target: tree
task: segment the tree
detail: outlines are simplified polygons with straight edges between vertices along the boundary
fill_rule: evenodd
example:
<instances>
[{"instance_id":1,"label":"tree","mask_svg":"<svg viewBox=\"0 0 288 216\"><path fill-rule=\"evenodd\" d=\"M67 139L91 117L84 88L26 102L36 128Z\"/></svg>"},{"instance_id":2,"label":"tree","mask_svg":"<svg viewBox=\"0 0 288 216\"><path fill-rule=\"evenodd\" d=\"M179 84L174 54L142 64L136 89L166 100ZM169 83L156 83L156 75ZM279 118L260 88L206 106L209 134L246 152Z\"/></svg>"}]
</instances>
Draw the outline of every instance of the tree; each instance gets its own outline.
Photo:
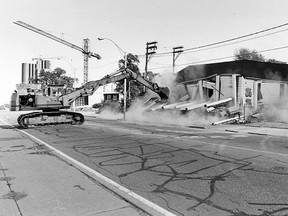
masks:
<instances>
[{"instance_id":1,"label":"tree","mask_svg":"<svg viewBox=\"0 0 288 216\"><path fill-rule=\"evenodd\" d=\"M266 62L274 63L281 64L285 64L288 62L281 61L274 59L267 59Z\"/></svg>"},{"instance_id":2,"label":"tree","mask_svg":"<svg viewBox=\"0 0 288 216\"><path fill-rule=\"evenodd\" d=\"M280 61L273 59L267 59L262 55L257 52L259 51L254 50L250 50L246 48L240 48L240 49L235 51L234 56L234 60L250 60L264 62L277 63L282 64L286 64L286 62Z\"/></svg>"},{"instance_id":3,"label":"tree","mask_svg":"<svg viewBox=\"0 0 288 216\"><path fill-rule=\"evenodd\" d=\"M127 62L127 68L128 68L133 71L140 74L139 68L138 65L140 62L137 55L134 55L130 53L128 53L127 56L126 60ZM125 67L125 59L121 59L118 61L119 69L124 69Z\"/></svg>"},{"instance_id":4,"label":"tree","mask_svg":"<svg viewBox=\"0 0 288 216\"><path fill-rule=\"evenodd\" d=\"M68 87L73 87L73 84L78 81L78 80L71 77L65 75L66 73L66 71L65 70L58 67L59 68L56 68L52 71L46 71L42 70L40 71L38 80L35 81L38 82L44 85L65 85Z\"/></svg>"},{"instance_id":5,"label":"tree","mask_svg":"<svg viewBox=\"0 0 288 216\"><path fill-rule=\"evenodd\" d=\"M260 54L255 50L250 50L246 48L240 48L240 49L235 51L234 56L234 60L251 60L265 62L265 60L264 56Z\"/></svg>"},{"instance_id":6,"label":"tree","mask_svg":"<svg viewBox=\"0 0 288 216\"><path fill-rule=\"evenodd\" d=\"M129 78L127 78L127 82L126 91L130 90L129 93L131 94L127 94L127 107L129 107L131 103L143 90L143 86L134 80ZM141 75L138 65L140 62L137 55L134 55L128 52L126 60L127 68L140 75ZM122 93L124 92L124 80L123 80L116 82L116 86L115 91ZM118 62L119 68L120 70L125 68L125 59L120 59Z\"/></svg>"}]
</instances>

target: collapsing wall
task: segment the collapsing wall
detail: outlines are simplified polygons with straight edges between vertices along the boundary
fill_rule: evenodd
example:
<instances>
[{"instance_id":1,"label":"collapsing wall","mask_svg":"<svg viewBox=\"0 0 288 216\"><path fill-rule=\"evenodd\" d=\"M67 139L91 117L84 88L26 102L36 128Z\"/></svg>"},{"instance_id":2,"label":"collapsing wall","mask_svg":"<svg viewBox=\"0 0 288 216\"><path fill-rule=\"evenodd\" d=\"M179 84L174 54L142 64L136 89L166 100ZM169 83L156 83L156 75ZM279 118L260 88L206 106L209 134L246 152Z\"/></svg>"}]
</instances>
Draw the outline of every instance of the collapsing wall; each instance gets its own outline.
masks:
<instances>
[{"instance_id":1,"label":"collapsing wall","mask_svg":"<svg viewBox=\"0 0 288 216\"><path fill-rule=\"evenodd\" d=\"M253 78L247 78L239 74L222 74L220 75L212 75L208 77L182 82L181 84L185 86L187 93L185 97L179 98L177 102L162 105L150 106L149 109L153 111L161 109L174 109L184 111L189 111L202 109L206 112L215 113L220 117L232 118L236 116L243 117L258 113L266 105L280 104L283 98L288 98L288 81L269 80Z\"/></svg>"},{"instance_id":2,"label":"collapsing wall","mask_svg":"<svg viewBox=\"0 0 288 216\"><path fill-rule=\"evenodd\" d=\"M188 89L192 87L198 89L199 99L207 101L216 101L225 99L232 98L230 105L241 107L245 106L253 109L257 109L259 105L264 104L276 104L280 102L282 98L288 96L288 82L283 81L271 80L265 80L253 78L246 78L238 74L224 74L220 75L215 75L214 81L209 81L205 78L201 79L195 84L186 84Z\"/></svg>"},{"instance_id":3,"label":"collapsing wall","mask_svg":"<svg viewBox=\"0 0 288 216\"><path fill-rule=\"evenodd\" d=\"M162 104L157 102L157 98L151 101L146 98L138 104L136 102L135 109L129 109L128 114L133 114L133 118L145 119L145 121L168 122L184 125L199 124L215 124L229 122L245 122L261 120L263 116L266 120L273 120L266 118L269 115L276 116L283 121L288 123L288 64L277 64L244 60L242 61L226 62L203 65L195 65L187 67L177 73L164 73L156 76L154 81L160 85L169 87L170 93L168 101ZM287 106L279 106L279 102L283 102L281 103ZM153 96L149 94L149 97Z\"/></svg>"},{"instance_id":4,"label":"collapsing wall","mask_svg":"<svg viewBox=\"0 0 288 216\"><path fill-rule=\"evenodd\" d=\"M152 107L153 110L161 109L174 109L184 111L198 110L205 107L204 111L212 113L212 111L220 111L221 115L225 115L232 116L236 114L246 116L258 112L263 111L262 108L277 110L275 114L279 113L277 109L281 106L287 111L288 105L288 86L288 64L282 64L244 60L235 61L215 63L203 65L192 65L185 68L178 72L176 78L176 83L184 85L187 93L188 100L183 100L183 98L178 98L178 100L170 100L168 105L155 107ZM220 110L226 110L226 113ZM288 120L288 114L286 118Z\"/></svg>"}]
</instances>

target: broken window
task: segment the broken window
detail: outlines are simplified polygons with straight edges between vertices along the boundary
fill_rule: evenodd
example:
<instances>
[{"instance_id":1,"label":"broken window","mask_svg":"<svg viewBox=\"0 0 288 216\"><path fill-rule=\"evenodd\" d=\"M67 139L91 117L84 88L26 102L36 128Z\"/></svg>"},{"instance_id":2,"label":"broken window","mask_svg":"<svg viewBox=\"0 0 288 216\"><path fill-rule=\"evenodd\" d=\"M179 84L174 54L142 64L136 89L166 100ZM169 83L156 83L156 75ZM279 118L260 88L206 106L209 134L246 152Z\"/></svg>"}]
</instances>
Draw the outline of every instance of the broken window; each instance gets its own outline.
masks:
<instances>
[{"instance_id":1,"label":"broken window","mask_svg":"<svg viewBox=\"0 0 288 216\"><path fill-rule=\"evenodd\" d=\"M245 88L245 97L252 97L252 92L251 88Z\"/></svg>"}]
</instances>

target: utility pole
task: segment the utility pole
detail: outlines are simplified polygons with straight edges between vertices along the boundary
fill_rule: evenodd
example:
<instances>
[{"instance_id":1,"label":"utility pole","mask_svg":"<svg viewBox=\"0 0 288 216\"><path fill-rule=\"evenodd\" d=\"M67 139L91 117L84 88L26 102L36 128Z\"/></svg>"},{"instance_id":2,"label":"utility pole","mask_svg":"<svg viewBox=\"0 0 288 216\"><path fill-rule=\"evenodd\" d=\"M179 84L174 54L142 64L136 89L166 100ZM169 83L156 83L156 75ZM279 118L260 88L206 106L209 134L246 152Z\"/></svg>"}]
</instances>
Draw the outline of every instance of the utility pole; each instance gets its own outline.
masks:
<instances>
[{"instance_id":1,"label":"utility pole","mask_svg":"<svg viewBox=\"0 0 288 216\"><path fill-rule=\"evenodd\" d=\"M84 75L83 82L84 84L88 82L88 67L89 51L89 39L85 38L87 39L83 39L83 44L84 56L84 60L83 64L84 68L83 67L84 71ZM84 96L83 99L83 105L88 105L89 103L89 99L88 101L89 96Z\"/></svg>"},{"instance_id":2,"label":"utility pole","mask_svg":"<svg viewBox=\"0 0 288 216\"><path fill-rule=\"evenodd\" d=\"M127 67L127 55L126 51L124 51L117 45L119 44L117 44L112 40L108 38L98 38L98 40L108 40L112 42L118 49L121 54L124 58L124 67L125 71ZM124 82L124 91L123 93L124 99L123 103L124 101L123 109L124 119L126 119L127 103L127 80L125 77Z\"/></svg>"},{"instance_id":3,"label":"utility pole","mask_svg":"<svg viewBox=\"0 0 288 216\"><path fill-rule=\"evenodd\" d=\"M152 55L156 53L155 49L156 51L157 49L157 45L155 44L159 43L155 41L153 42L147 42L146 45L146 55L145 68L144 77L146 80L147 76L148 68L148 63ZM146 92L146 87L144 87L144 92Z\"/></svg>"},{"instance_id":4,"label":"utility pole","mask_svg":"<svg viewBox=\"0 0 288 216\"><path fill-rule=\"evenodd\" d=\"M127 105L127 78L125 78L124 81L124 103L123 112L124 116L123 116L125 121L126 117ZM127 54L128 53L124 52L124 67L125 71L127 67Z\"/></svg>"},{"instance_id":5,"label":"utility pole","mask_svg":"<svg viewBox=\"0 0 288 216\"><path fill-rule=\"evenodd\" d=\"M183 46L178 46L180 47L174 47L173 50L173 75L175 72L175 62L176 60L183 51Z\"/></svg>"}]
</instances>

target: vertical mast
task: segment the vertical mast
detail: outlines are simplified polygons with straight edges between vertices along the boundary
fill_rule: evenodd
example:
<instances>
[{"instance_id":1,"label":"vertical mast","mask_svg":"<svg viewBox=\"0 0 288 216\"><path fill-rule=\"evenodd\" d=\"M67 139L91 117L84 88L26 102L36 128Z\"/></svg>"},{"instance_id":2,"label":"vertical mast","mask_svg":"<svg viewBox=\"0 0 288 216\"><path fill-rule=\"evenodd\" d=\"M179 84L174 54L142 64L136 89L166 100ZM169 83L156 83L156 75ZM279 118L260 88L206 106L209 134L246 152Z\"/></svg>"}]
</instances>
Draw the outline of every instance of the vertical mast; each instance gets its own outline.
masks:
<instances>
[{"instance_id":1,"label":"vertical mast","mask_svg":"<svg viewBox=\"0 0 288 216\"><path fill-rule=\"evenodd\" d=\"M83 61L84 68L84 72L83 70L84 74L83 83L87 83L88 81L88 66L89 50L89 39L84 39L83 42L84 58L84 63Z\"/></svg>"}]
</instances>

